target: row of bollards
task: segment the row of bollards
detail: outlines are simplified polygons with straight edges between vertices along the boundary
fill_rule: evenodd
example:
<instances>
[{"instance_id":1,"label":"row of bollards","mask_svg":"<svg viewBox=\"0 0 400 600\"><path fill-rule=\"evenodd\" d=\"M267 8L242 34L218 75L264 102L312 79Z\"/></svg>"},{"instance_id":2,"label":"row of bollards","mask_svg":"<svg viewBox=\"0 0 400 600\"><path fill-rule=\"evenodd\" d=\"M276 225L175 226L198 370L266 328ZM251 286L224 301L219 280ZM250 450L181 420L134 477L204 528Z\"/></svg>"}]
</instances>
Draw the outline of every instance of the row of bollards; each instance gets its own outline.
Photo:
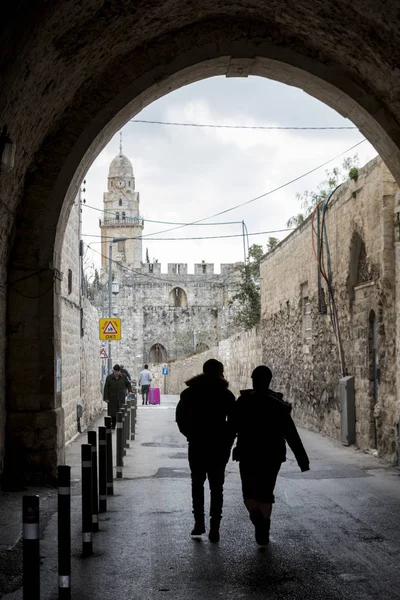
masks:
<instances>
[{"instance_id":1,"label":"row of bollards","mask_svg":"<svg viewBox=\"0 0 400 600\"><path fill-rule=\"evenodd\" d=\"M113 478L112 418L107 416L104 420L105 425L98 427L98 431L88 431L88 443L81 446L82 525L82 557L90 556L93 551L93 533L99 532L99 513L107 512L107 497L114 494ZM58 505L58 600L71 599L71 467L63 465L57 467ZM40 600L40 541L39 518L39 495L23 496L23 600ZM126 400L116 418L116 477L121 480L123 472L123 457L130 446L130 441L135 439L137 394L131 394L131 398Z\"/></svg>"}]
</instances>

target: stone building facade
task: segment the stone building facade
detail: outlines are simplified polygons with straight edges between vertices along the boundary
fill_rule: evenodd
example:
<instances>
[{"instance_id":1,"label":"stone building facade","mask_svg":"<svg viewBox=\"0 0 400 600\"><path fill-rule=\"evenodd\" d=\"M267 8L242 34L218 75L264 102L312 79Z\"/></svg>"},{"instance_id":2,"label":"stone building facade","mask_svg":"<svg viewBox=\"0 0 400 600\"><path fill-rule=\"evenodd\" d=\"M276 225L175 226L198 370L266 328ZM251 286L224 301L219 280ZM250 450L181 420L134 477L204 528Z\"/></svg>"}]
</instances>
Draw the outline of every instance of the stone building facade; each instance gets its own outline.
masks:
<instances>
[{"instance_id":1,"label":"stone building facade","mask_svg":"<svg viewBox=\"0 0 400 600\"><path fill-rule=\"evenodd\" d=\"M220 264L220 273L214 273L214 264L202 262L194 265L194 273L189 273L187 263L169 263L164 273L160 263L142 262L142 233L144 221L139 212L139 194L136 190L132 165L127 157L123 155L121 146L119 155L111 162L108 175L108 192L104 194L104 217L101 222L102 248L102 270L100 285L94 291L94 302L100 312L108 316L108 292L110 244L111 245L113 286L112 316L121 318L121 340L112 342L112 361L124 364L136 377L144 363L164 363L169 360L209 349L239 329L235 325L236 307L231 304L240 277L239 264Z\"/></svg>"},{"instance_id":2,"label":"stone building facade","mask_svg":"<svg viewBox=\"0 0 400 600\"><path fill-rule=\"evenodd\" d=\"M340 360L339 348L330 319L330 294L323 276L319 285L317 263L313 252L312 229L317 233L317 220L310 218L263 258L261 266L262 341L264 362L273 368L274 384L294 404L295 414L305 425L337 439L341 439L341 416L339 398L339 379L344 375L354 376L356 444L363 449L373 449L392 462L396 462L399 413L399 361L396 350L399 343L400 290L398 286L400 271L399 252L398 189L391 174L380 159L376 158L360 170L358 179L346 183L337 190L329 203L324 219L329 248L332 277L331 281L337 310L343 361ZM325 258L328 248L325 244L323 250Z\"/></svg>"},{"instance_id":3,"label":"stone building facade","mask_svg":"<svg viewBox=\"0 0 400 600\"><path fill-rule=\"evenodd\" d=\"M102 411L102 401L100 385L99 330L98 312L85 295L85 284L82 278L80 248L80 196L78 195L71 210L64 238L61 259L62 280L61 285L61 355L58 359L58 383L61 394L61 403L64 415L64 438L66 442L72 439L79 429L84 429Z\"/></svg>"}]
</instances>

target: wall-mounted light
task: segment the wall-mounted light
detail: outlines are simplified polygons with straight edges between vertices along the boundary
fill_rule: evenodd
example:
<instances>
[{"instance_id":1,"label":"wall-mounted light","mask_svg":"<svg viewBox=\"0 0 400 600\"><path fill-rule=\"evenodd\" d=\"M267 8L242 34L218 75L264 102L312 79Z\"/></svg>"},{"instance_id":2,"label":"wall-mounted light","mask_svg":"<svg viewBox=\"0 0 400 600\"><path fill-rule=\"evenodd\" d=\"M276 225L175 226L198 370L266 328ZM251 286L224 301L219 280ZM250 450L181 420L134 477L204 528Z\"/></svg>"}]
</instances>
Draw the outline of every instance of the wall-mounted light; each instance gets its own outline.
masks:
<instances>
[{"instance_id":1,"label":"wall-mounted light","mask_svg":"<svg viewBox=\"0 0 400 600\"><path fill-rule=\"evenodd\" d=\"M7 132L7 128L4 126L0 135L0 171L7 172L11 171L14 166L15 162L15 155L16 145L9 136Z\"/></svg>"}]
</instances>

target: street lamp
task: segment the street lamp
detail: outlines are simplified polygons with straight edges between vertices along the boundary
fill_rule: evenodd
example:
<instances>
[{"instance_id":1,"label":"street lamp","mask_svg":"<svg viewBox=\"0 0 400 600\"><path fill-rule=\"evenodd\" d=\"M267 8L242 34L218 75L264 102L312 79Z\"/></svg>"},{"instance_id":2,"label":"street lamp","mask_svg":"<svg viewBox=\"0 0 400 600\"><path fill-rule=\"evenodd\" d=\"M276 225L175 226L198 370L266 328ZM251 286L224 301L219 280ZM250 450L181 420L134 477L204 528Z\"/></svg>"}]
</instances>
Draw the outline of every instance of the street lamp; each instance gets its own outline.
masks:
<instances>
[{"instance_id":1,"label":"street lamp","mask_svg":"<svg viewBox=\"0 0 400 600\"><path fill-rule=\"evenodd\" d=\"M109 293L109 307L108 314L109 318L112 318L112 293L118 293L120 287L115 286L113 291L112 272L112 244L119 242L125 241L129 238L123 237L114 238L110 241L109 248L109 279L108 283ZM109 339L108 344L108 369L109 375L112 371L111 343Z\"/></svg>"}]
</instances>

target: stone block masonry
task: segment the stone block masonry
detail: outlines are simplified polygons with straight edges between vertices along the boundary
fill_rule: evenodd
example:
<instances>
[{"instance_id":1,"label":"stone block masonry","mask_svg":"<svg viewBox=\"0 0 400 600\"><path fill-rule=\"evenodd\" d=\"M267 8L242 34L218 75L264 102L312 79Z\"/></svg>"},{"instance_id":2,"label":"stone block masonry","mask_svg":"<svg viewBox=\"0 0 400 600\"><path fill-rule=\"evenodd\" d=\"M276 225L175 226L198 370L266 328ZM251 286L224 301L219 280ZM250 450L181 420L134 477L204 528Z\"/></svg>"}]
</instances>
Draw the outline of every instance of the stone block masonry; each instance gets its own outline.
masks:
<instances>
[{"instance_id":1,"label":"stone block masonry","mask_svg":"<svg viewBox=\"0 0 400 600\"><path fill-rule=\"evenodd\" d=\"M346 373L355 377L356 443L362 449L374 449L391 462L396 462L396 427L399 417L396 381L396 332L399 328L398 294L395 282L399 267L395 259L394 224L394 202L397 186L385 165L377 157L360 170L357 181L349 181L339 188L330 202L325 219L329 247L333 286L343 347ZM261 265L262 342L264 363L271 365L277 386L294 405L294 414L304 425L337 439L341 439L341 417L337 383L342 375L336 340L330 320L329 296L326 282L322 280L322 300L328 304L326 311L320 311L318 304L318 270L312 247L312 224L310 218L266 256Z\"/></svg>"},{"instance_id":2,"label":"stone block masonry","mask_svg":"<svg viewBox=\"0 0 400 600\"><path fill-rule=\"evenodd\" d=\"M259 331L255 328L251 330L240 332L220 342L208 351L179 360L168 363L169 373L166 379L166 394L179 394L186 387L185 382L192 377L202 372L203 363L211 357L221 361L224 365L224 374L229 383L229 388L237 397L242 389L251 388L251 371L262 362L262 352L261 337ZM160 365L149 365L155 377L155 381L163 385Z\"/></svg>"}]
</instances>

